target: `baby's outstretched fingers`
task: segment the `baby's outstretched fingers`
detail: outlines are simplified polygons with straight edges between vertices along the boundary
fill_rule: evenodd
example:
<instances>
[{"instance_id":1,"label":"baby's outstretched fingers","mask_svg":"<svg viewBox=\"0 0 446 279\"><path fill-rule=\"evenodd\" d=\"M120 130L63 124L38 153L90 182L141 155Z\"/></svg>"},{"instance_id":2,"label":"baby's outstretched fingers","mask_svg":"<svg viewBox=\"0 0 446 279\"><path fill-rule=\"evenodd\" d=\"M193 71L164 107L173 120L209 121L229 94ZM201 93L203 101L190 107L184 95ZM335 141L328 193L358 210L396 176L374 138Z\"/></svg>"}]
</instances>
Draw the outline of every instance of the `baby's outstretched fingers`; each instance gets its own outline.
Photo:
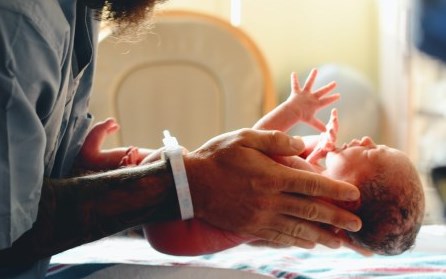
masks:
<instances>
[{"instance_id":1,"label":"baby's outstretched fingers","mask_svg":"<svg viewBox=\"0 0 446 279\"><path fill-rule=\"evenodd\" d=\"M312 69L310 73L305 82L303 89L303 91L311 91L318 73L318 70L316 69Z\"/></svg>"}]
</instances>

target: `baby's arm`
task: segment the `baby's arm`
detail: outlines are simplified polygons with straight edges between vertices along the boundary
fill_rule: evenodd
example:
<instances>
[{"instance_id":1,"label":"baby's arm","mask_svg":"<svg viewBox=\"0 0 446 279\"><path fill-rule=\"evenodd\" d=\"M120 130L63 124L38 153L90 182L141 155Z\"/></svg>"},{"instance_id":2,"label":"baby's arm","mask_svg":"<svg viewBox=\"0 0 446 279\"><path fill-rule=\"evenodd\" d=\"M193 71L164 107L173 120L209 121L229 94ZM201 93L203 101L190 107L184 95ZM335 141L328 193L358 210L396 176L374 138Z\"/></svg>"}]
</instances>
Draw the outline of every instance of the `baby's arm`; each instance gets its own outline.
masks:
<instances>
[{"instance_id":1,"label":"baby's arm","mask_svg":"<svg viewBox=\"0 0 446 279\"><path fill-rule=\"evenodd\" d=\"M324 123L315 117L317 111L325 107L338 100L340 96L339 94L334 94L327 96L336 86L335 82L330 83L313 92L312 88L318 73L316 69L313 69L310 73L305 83L303 88L301 88L296 74L292 72L291 79L291 86L292 90L290 95L286 101L282 103L273 110L260 119L254 126L255 129L274 130L287 131L298 122L301 121L305 122L317 129L321 131L325 131L325 127Z\"/></svg>"}]
</instances>

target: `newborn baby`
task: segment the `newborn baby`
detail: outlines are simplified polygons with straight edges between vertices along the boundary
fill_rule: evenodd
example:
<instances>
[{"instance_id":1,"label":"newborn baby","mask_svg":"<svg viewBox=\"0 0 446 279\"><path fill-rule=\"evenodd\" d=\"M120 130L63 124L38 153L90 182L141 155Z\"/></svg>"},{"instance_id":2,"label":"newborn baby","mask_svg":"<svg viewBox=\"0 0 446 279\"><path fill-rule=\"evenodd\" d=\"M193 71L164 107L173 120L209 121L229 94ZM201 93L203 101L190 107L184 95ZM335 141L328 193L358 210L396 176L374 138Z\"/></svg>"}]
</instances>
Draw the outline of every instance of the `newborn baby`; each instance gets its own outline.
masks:
<instances>
[{"instance_id":1,"label":"newborn baby","mask_svg":"<svg viewBox=\"0 0 446 279\"><path fill-rule=\"evenodd\" d=\"M412 247L423 220L425 201L421 183L416 169L407 156L400 151L383 145L376 145L370 137L364 137L360 140L355 139L339 148L335 144L337 128L338 127L336 110L333 110L326 132L322 134L316 146L304 161L308 164L308 170L319 172L327 177L348 182L358 186L362 196L358 203L342 203L331 201L357 214L363 221L362 229L357 232L346 232L355 243L378 254L387 255L395 255L400 254ZM325 159L325 168L318 164L321 159ZM297 166L303 169L305 164L296 161Z\"/></svg>"},{"instance_id":2,"label":"newborn baby","mask_svg":"<svg viewBox=\"0 0 446 279\"><path fill-rule=\"evenodd\" d=\"M334 179L345 181L358 186L362 195L358 203L340 204L335 201L330 201L355 213L362 219L363 225L359 232L346 232L354 243L375 253L385 255L395 255L400 254L412 247L423 220L425 204L422 186L417 170L408 157L400 151L383 145L376 145L371 138L365 137L360 140L355 139L340 148L336 147L336 137L339 127L337 113L333 110L325 131L319 137L306 140L308 155L302 154L305 160L299 157L287 158L281 158L282 162L296 168L317 172ZM321 128L318 120L313 118L315 97L319 99L317 94L322 94L317 91L311 94L304 94L306 86L303 91L299 93L299 85L295 75L292 79L293 91L288 99L260 120L254 127L260 129L273 129L288 131L293 123L302 119L317 128ZM286 123L280 120L286 115L289 117ZM312 72L307 82L312 86ZM325 167L319 164L321 159L325 159Z\"/></svg>"},{"instance_id":3,"label":"newborn baby","mask_svg":"<svg viewBox=\"0 0 446 279\"><path fill-rule=\"evenodd\" d=\"M360 203L349 208L363 220L362 230L354 233L348 232L346 233L358 244L378 254L387 255L395 255L400 254L409 249L414 245L417 234L421 226L424 214L424 197L421 183L417 171L406 155L398 150L382 145L376 145L370 138L366 137L361 140L354 140L344 147L328 152L326 159L326 169L321 173L332 178L347 181L359 187L361 194Z\"/></svg>"},{"instance_id":4,"label":"newborn baby","mask_svg":"<svg viewBox=\"0 0 446 279\"><path fill-rule=\"evenodd\" d=\"M343 180L358 186L361 192L361 200L355 203L340 203L336 201L327 201L350 210L359 216L363 222L362 228L359 232L344 231L337 228L332 229L339 235L347 233L348 245L358 251L371 251L378 254L393 255L402 253L414 245L415 239L421 225L424 213L424 197L421 184L416 170L408 157L398 150L381 145L377 145L368 137L345 144L341 147L336 147L336 136L338 129L338 120L336 110L332 111L330 122L326 126L314 116L318 110L334 102L339 98L338 94L326 95L334 89L336 83L331 83L313 92L312 87L318 72L313 70L302 89L294 73L291 79L292 91L288 99L262 118L253 127L257 129L271 129L287 131L298 121L303 121L324 132L320 136L305 137L306 151L300 156L276 158L278 162L296 168L319 173L334 179ZM218 229L198 219L183 221L174 221L158 224L151 224L144 227L146 237L153 247L161 252L177 255L197 255L217 252L246 242L255 241L252 237L239 235ZM80 153L86 161L98 161L98 154L105 154L99 147L111 127L116 127L116 123L110 119L95 126L87 139L91 144L83 144L89 148ZM152 161L159 158L160 151L154 152L143 159L137 148L130 148L123 154L123 150L117 150L117 156L111 156L107 150L108 158L114 158L117 164L126 165L139 164L141 160ZM325 158L325 166L319 163Z\"/></svg>"}]
</instances>

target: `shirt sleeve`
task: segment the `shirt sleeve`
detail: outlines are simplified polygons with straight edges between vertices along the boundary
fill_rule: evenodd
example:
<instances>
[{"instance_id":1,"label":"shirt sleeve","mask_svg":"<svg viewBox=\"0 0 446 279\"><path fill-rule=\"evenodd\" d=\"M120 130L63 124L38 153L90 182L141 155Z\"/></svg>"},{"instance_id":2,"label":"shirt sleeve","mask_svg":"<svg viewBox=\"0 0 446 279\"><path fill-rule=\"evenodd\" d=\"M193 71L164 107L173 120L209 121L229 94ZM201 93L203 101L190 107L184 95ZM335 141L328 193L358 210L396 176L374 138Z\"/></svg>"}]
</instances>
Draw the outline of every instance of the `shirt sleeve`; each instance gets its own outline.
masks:
<instances>
[{"instance_id":1,"label":"shirt sleeve","mask_svg":"<svg viewBox=\"0 0 446 279\"><path fill-rule=\"evenodd\" d=\"M58 49L48 43L48 38L44 38L36 26L25 16L0 8L0 249L10 247L15 240L32 227L36 218L45 168L46 136L44 126L45 117L51 113L52 105L56 100L60 84L60 58L58 54Z\"/></svg>"}]
</instances>

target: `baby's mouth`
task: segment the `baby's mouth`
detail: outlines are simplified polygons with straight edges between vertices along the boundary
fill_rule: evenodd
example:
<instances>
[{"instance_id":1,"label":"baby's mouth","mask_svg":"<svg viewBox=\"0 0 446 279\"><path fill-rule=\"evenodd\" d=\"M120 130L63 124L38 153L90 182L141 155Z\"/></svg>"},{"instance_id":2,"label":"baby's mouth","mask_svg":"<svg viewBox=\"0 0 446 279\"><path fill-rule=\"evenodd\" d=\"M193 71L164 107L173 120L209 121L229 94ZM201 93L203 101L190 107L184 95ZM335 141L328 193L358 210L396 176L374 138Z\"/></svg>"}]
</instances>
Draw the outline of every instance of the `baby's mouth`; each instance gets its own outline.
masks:
<instances>
[{"instance_id":1,"label":"baby's mouth","mask_svg":"<svg viewBox=\"0 0 446 279\"><path fill-rule=\"evenodd\" d=\"M350 147L350 144L344 143L341 147L337 147L333 150L328 152L329 153L338 153Z\"/></svg>"},{"instance_id":2,"label":"baby's mouth","mask_svg":"<svg viewBox=\"0 0 446 279\"><path fill-rule=\"evenodd\" d=\"M351 140L348 144L346 143L345 143L341 146L340 150L344 150L351 147L357 146L361 146L361 141L357 139L355 139Z\"/></svg>"}]
</instances>

